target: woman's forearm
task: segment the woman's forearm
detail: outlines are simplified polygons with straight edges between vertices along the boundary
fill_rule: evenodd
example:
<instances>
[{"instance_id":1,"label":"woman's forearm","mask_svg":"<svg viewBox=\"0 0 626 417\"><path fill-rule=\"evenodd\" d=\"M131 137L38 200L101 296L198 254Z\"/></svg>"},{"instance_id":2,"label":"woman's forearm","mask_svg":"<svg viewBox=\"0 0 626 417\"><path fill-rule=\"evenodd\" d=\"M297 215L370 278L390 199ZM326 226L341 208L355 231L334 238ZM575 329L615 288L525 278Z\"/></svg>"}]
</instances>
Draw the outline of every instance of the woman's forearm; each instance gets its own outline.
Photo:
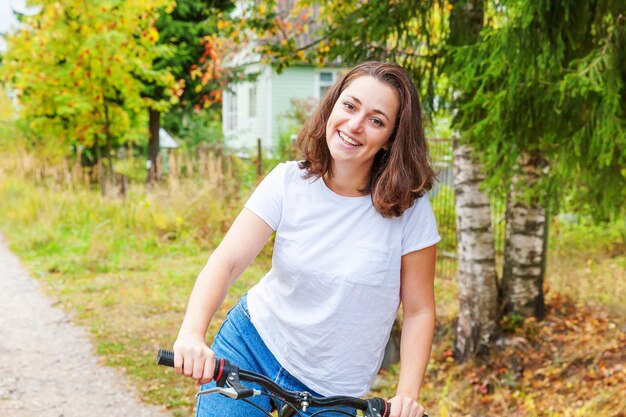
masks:
<instances>
[{"instance_id":1,"label":"woman's forearm","mask_svg":"<svg viewBox=\"0 0 626 417\"><path fill-rule=\"evenodd\" d=\"M217 260L215 256L211 256L209 260L200 273L192 290L183 322L181 326L179 334L184 334L204 338L210 322L222 303L230 285L229 268Z\"/></svg>"},{"instance_id":2,"label":"woman's forearm","mask_svg":"<svg viewBox=\"0 0 626 417\"><path fill-rule=\"evenodd\" d=\"M400 376L396 392L399 395L405 395L417 400L430 355L431 350L435 324L435 313L417 313L413 315L404 315L403 320L400 355L401 357L401 365Z\"/></svg>"},{"instance_id":3,"label":"woman's forearm","mask_svg":"<svg viewBox=\"0 0 626 417\"><path fill-rule=\"evenodd\" d=\"M273 232L271 228L259 217L245 208L238 216L220 244L209 258L208 262L200 273L193 288L179 335L194 338L200 337L204 338L211 320L221 305L230 286L258 254Z\"/></svg>"}]
</instances>

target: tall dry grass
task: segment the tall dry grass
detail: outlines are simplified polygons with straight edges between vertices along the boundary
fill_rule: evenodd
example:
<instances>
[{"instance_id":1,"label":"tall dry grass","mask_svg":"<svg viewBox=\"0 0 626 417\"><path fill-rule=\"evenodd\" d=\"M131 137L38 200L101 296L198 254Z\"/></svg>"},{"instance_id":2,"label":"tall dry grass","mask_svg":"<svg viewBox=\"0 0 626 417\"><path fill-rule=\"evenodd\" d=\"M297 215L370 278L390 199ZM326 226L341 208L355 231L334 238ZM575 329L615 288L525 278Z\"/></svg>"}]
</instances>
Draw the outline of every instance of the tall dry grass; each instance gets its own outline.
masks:
<instances>
[{"instance_id":1,"label":"tall dry grass","mask_svg":"<svg viewBox=\"0 0 626 417\"><path fill-rule=\"evenodd\" d=\"M82 236L101 233L104 228L109 239L147 240L156 242L192 241L203 246L212 246L219 240L242 206L242 201L250 191L250 185L242 187L242 179L234 174L231 160L225 163L212 152L201 153L195 158L174 154L170 158L170 169L162 181L149 187L145 184L126 180L125 193L120 192L119 183L109 182L104 195L99 193L97 183L100 167L82 167L76 163L65 161L53 163L22 152L16 152L10 156L6 154L0 157L0 195L4 198L0 206L3 211L3 218L16 224L65 225L68 229L81 230Z\"/></svg>"}]
</instances>

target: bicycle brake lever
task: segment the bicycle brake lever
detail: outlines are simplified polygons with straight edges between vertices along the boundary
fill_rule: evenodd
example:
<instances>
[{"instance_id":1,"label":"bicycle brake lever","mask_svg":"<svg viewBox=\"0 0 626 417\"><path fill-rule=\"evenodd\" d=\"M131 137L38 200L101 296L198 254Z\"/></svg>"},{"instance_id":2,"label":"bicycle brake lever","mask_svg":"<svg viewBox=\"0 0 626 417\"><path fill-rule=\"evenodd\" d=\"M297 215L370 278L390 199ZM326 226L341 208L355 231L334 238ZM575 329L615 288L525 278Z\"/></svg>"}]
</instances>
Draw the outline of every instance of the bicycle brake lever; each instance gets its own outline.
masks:
<instances>
[{"instance_id":1,"label":"bicycle brake lever","mask_svg":"<svg viewBox=\"0 0 626 417\"><path fill-rule=\"evenodd\" d=\"M221 367L215 380L217 387L223 389L224 391L215 390L210 393L218 392L231 398L236 399L248 398L257 395L262 394L260 390L250 388L241 384L240 382L239 369L237 366L233 365L227 360L222 359L220 365Z\"/></svg>"},{"instance_id":2,"label":"bicycle brake lever","mask_svg":"<svg viewBox=\"0 0 626 417\"><path fill-rule=\"evenodd\" d=\"M207 395L217 393L228 397L233 399L237 399L237 392L234 388L230 387L229 388L217 387L213 387L208 389L200 391L196 394L196 399L201 396L203 395Z\"/></svg>"},{"instance_id":3,"label":"bicycle brake lever","mask_svg":"<svg viewBox=\"0 0 626 417\"><path fill-rule=\"evenodd\" d=\"M261 395L261 391L257 389L252 389L241 385L237 387L222 388L224 387L214 387L204 390L200 391L195 395L196 399L200 396L204 395L208 395L216 393L226 396L232 399L236 399L247 398L253 396Z\"/></svg>"}]
</instances>

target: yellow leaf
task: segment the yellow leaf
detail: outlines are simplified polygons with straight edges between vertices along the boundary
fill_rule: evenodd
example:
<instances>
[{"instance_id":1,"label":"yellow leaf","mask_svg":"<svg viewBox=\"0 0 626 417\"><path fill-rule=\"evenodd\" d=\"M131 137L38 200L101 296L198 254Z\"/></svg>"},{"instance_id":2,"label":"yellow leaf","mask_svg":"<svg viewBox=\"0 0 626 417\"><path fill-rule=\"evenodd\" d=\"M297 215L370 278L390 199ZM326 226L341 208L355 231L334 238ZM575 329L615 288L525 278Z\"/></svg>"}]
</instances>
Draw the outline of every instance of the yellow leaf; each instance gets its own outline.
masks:
<instances>
[{"instance_id":1,"label":"yellow leaf","mask_svg":"<svg viewBox=\"0 0 626 417\"><path fill-rule=\"evenodd\" d=\"M145 38L149 41L152 42L157 42L159 38L159 36L158 31L154 28L149 28L147 31Z\"/></svg>"}]
</instances>

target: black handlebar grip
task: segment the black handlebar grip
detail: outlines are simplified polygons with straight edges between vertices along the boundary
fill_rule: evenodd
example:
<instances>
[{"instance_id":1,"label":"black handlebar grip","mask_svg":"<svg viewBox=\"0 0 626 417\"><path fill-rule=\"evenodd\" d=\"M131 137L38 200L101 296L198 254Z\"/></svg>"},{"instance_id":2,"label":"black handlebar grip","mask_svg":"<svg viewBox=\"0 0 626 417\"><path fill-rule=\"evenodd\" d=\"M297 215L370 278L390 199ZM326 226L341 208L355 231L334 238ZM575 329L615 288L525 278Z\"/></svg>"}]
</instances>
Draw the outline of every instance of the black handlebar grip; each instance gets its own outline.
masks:
<instances>
[{"instance_id":1,"label":"black handlebar grip","mask_svg":"<svg viewBox=\"0 0 626 417\"><path fill-rule=\"evenodd\" d=\"M174 352L164 349L159 349L157 357L157 364L163 366L174 367ZM223 364L220 360L216 358L215 363L214 374L213 379L216 379L220 373Z\"/></svg>"},{"instance_id":2,"label":"black handlebar grip","mask_svg":"<svg viewBox=\"0 0 626 417\"><path fill-rule=\"evenodd\" d=\"M157 357L157 364L163 366L174 367L174 353L171 351L163 349L159 349Z\"/></svg>"}]
</instances>

